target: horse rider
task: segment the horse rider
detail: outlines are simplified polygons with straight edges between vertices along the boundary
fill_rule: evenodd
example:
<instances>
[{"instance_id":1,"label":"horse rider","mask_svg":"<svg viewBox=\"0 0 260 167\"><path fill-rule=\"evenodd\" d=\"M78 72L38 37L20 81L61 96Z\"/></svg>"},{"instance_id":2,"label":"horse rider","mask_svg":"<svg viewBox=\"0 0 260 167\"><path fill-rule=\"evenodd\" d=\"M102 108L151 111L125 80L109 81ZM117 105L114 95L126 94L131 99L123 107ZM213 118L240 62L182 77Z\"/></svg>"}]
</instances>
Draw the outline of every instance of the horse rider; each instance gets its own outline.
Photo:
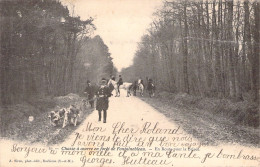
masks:
<instances>
[{"instance_id":1,"label":"horse rider","mask_svg":"<svg viewBox=\"0 0 260 167\"><path fill-rule=\"evenodd\" d=\"M139 86L140 82L141 84L142 79L140 77L137 82Z\"/></svg>"},{"instance_id":2,"label":"horse rider","mask_svg":"<svg viewBox=\"0 0 260 167\"><path fill-rule=\"evenodd\" d=\"M141 97L142 95L143 97L144 89L144 83L142 79L141 79L139 84L138 85Z\"/></svg>"},{"instance_id":3,"label":"horse rider","mask_svg":"<svg viewBox=\"0 0 260 167\"><path fill-rule=\"evenodd\" d=\"M88 79L87 84L87 85L84 91L85 94L87 94L87 97L90 104L91 108L94 108L94 102L95 90L93 86L92 85Z\"/></svg>"},{"instance_id":4,"label":"horse rider","mask_svg":"<svg viewBox=\"0 0 260 167\"><path fill-rule=\"evenodd\" d=\"M111 92L108 86L107 85L107 80L104 78L102 78L100 87L99 88L97 92L96 93L97 97L97 101L96 108L98 111L98 117L99 115L98 121L101 121L101 113L103 110L103 123L106 123L107 114L107 110L109 105L109 99L107 98L111 97Z\"/></svg>"},{"instance_id":5,"label":"horse rider","mask_svg":"<svg viewBox=\"0 0 260 167\"><path fill-rule=\"evenodd\" d=\"M108 82L108 85L107 85L110 89L111 93L112 93L112 92L114 89L114 87L112 83L111 84L111 80L115 81L115 77L112 75L110 75L110 78ZM111 94L111 95L112 95L113 94Z\"/></svg>"},{"instance_id":6,"label":"horse rider","mask_svg":"<svg viewBox=\"0 0 260 167\"><path fill-rule=\"evenodd\" d=\"M118 87L118 98L120 95L120 89L119 89L122 84L123 84L123 80L121 75L119 75L119 79L117 83Z\"/></svg>"}]
</instances>

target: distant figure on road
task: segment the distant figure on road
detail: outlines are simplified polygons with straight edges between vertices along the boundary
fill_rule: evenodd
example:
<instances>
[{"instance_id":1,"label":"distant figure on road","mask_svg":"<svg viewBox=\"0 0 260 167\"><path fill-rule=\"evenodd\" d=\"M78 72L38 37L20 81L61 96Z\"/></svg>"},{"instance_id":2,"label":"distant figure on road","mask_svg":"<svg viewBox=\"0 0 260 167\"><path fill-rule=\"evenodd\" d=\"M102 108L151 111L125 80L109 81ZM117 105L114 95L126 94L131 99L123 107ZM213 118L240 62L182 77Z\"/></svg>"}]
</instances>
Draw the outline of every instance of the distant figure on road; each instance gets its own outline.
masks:
<instances>
[{"instance_id":1,"label":"distant figure on road","mask_svg":"<svg viewBox=\"0 0 260 167\"><path fill-rule=\"evenodd\" d=\"M120 95L120 87L123 83L123 79L122 79L121 75L119 75L119 79L117 83L118 87L118 98Z\"/></svg>"},{"instance_id":2,"label":"distant figure on road","mask_svg":"<svg viewBox=\"0 0 260 167\"><path fill-rule=\"evenodd\" d=\"M138 86L137 81L134 81L133 86L133 95L136 96L136 91L138 88Z\"/></svg>"},{"instance_id":3,"label":"distant figure on road","mask_svg":"<svg viewBox=\"0 0 260 167\"><path fill-rule=\"evenodd\" d=\"M91 84L89 80L87 81L87 85L84 91L84 92L87 96L87 98L90 104L91 108L94 108L94 101L95 91L95 87Z\"/></svg>"},{"instance_id":4,"label":"distant figure on road","mask_svg":"<svg viewBox=\"0 0 260 167\"><path fill-rule=\"evenodd\" d=\"M155 84L154 86L153 81L154 80L150 79L148 81L147 89L149 93L149 96L152 97L154 96L155 90Z\"/></svg>"},{"instance_id":5,"label":"distant figure on road","mask_svg":"<svg viewBox=\"0 0 260 167\"><path fill-rule=\"evenodd\" d=\"M98 111L98 117L99 115L98 121L101 121L101 113L103 110L103 123L106 123L107 114L107 110L109 105L109 100L107 99L111 96L111 92L108 86L107 85L107 80L104 78L102 78L100 87L99 88L97 92L96 93L97 97L97 101L96 108Z\"/></svg>"}]
</instances>

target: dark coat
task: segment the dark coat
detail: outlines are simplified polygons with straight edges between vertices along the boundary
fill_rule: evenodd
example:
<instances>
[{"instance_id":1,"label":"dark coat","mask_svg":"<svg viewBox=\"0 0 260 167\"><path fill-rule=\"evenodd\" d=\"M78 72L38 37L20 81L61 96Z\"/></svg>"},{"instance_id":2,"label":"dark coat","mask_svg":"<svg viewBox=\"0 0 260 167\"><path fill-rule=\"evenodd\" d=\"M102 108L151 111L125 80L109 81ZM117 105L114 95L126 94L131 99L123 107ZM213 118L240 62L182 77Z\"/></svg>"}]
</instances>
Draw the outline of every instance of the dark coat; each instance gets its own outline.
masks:
<instances>
[{"instance_id":1,"label":"dark coat","mask_svg":"<svg viewBox=\"0 0 260 167\"><path fill-rule=\"evenodd\" d=\"M111 95L111 92L108 86L106 86L102 88L102 87L99 88L96 93L97 97L97 100L96 109L99 111L103 110L107 110L109 105L109 103L108 105L109 101L108 99Z\"/></svg>"},{"instance_id":2,"label":"dark coat","mask_svg":"<svg viewBox=\"0 0 260 167\"><path fill-rule=\"evenodd\" d=\"M136 81L133 83L133 90L135 91L138 87L138 85Z\"/></svg>"},{"instance_id":3,"label":"dark coat","mask_svg":"<svg viewBox=\"0 0 260 167\"><path fill-rule=\"evenodd\" d=\"M117 83L119 86L123 84L123 79L120 77L118 82Z\"/></svg>"},{"instance_id":4,"label":"dark coat","mask_svg":"<svg viewBox=\"0 0 260 167\"><path fill-rule=\"evenodd\" d=\"M154 91L155 89L155 87L153 83L151 82L149 82L147 86L147 90L150 91Z\"/></svg>"},{"instance_id":5,"label":"dark coat","mask_svg":"<svg viewBox=\"0 0 260 167\"><path fill-rule=\"evenodd\" d=\"M87 85L86 89L83 91L87 93L87 96L89 100L93 100L96 90L95 86L93 85Z\"/></svg>"}]
</instances>

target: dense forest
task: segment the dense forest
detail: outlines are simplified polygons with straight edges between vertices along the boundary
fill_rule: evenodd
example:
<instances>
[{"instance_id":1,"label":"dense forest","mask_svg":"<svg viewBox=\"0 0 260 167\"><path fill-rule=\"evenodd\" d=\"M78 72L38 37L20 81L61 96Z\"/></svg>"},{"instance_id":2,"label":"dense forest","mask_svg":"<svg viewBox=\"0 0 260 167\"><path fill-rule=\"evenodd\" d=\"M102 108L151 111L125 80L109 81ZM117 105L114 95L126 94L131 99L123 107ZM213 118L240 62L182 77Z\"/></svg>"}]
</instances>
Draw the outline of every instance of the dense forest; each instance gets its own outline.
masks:
<instances>
[{"instance_id":1,"label":"dense forest","mask_svg":"<svg viewBox=\"0 0 260 167\"><path fill-rule=\"evenodd\" d=\"M259 1L243 1L221 0L185 1L178 0L176 1L165 1L162 8L155 12L153 21L138 46L132 66L121 71L128 80L134 80L141 76L145 81L148 77L153 79L158 89L173 92L181 92L204 97L231 98L231 99L242 100L248 99L259 103L259 76L260 32L260 5Z\"/></svg>"},{"instance_id":2,"label":"dense forest","mask_svg":"<svg viewBox=\"0 0 260 167\"><path fill-rule=\"evenodd\" d=\"M9 104L21 102L31 98L50 96L64 95L71 92L82 92L87 80L97 81L101 77L105 75L106 77L115 72L110 54L107 47L99 36L92 37L95 28L92 17L86 20L82 20L78 17L71 16L68 9L57 0L2 0L0 3L0 64L0 94L1 100L0 104Z\"/></svg>"}]
</instances>

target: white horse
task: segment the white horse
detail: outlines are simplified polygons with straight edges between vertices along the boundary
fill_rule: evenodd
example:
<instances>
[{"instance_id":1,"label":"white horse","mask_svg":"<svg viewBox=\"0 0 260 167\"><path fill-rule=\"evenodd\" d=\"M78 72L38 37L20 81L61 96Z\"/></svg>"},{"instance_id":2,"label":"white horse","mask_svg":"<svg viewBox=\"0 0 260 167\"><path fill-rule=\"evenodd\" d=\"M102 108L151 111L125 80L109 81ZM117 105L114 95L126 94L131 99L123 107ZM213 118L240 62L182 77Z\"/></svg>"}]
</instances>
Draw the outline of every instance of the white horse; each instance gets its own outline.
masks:
<instances>
[{"instance_id":1,"label":"white horse","mask_svg":"<svg viewBox=\"0 0 260 167\"><path fill-rule=\"evenodd\" d=\"M141 96L143 96L144 90L144 85L140 82L138 85L139 91Z\"/></svg>"},{"instance_id":2,"label":"white horse","mask_svg":"<svg viewBox=\"0 0 260 167\"><path fill-rule=\"evenodd\" d=\"M125 97L127 97L131 96L131 92L130 91L133 85L132 83L124 82L122 86L123 86L123 88L127 90L127 96Z\"/></svg>"},{"instance_id":3,"label":"white horse","mask_svg":"<svg viewBox=\"0 0 260 167\"><path fill-rule=\"evenodd\" d=\"M138 79L138 89L140 93L141 96L143 96L144 91L144 87L143 80L142 79Z\"/></svg>"},{"instance_id":4,"label":"white horse","mask_svg":"<svg viewBox=\"0 0 260 167\"><path fill-rule=\"evenodd\" d=\"M141 79L138 79L137 84L138 84L138 88L139 90L139 86L142 81Z\"/></svg>"},{"instance_id":5,"label":"white horse","mask_svg":"<svg viewBox=\"0 0 260 167\"><path fill-rule=\"evenodd\" d=\"M118 97L119 95L118 86L117 82L111 79L110 79L107 84L109 86L111 84L112 84L116 93L115 97Z\"/></svg>"}]
</instances>

